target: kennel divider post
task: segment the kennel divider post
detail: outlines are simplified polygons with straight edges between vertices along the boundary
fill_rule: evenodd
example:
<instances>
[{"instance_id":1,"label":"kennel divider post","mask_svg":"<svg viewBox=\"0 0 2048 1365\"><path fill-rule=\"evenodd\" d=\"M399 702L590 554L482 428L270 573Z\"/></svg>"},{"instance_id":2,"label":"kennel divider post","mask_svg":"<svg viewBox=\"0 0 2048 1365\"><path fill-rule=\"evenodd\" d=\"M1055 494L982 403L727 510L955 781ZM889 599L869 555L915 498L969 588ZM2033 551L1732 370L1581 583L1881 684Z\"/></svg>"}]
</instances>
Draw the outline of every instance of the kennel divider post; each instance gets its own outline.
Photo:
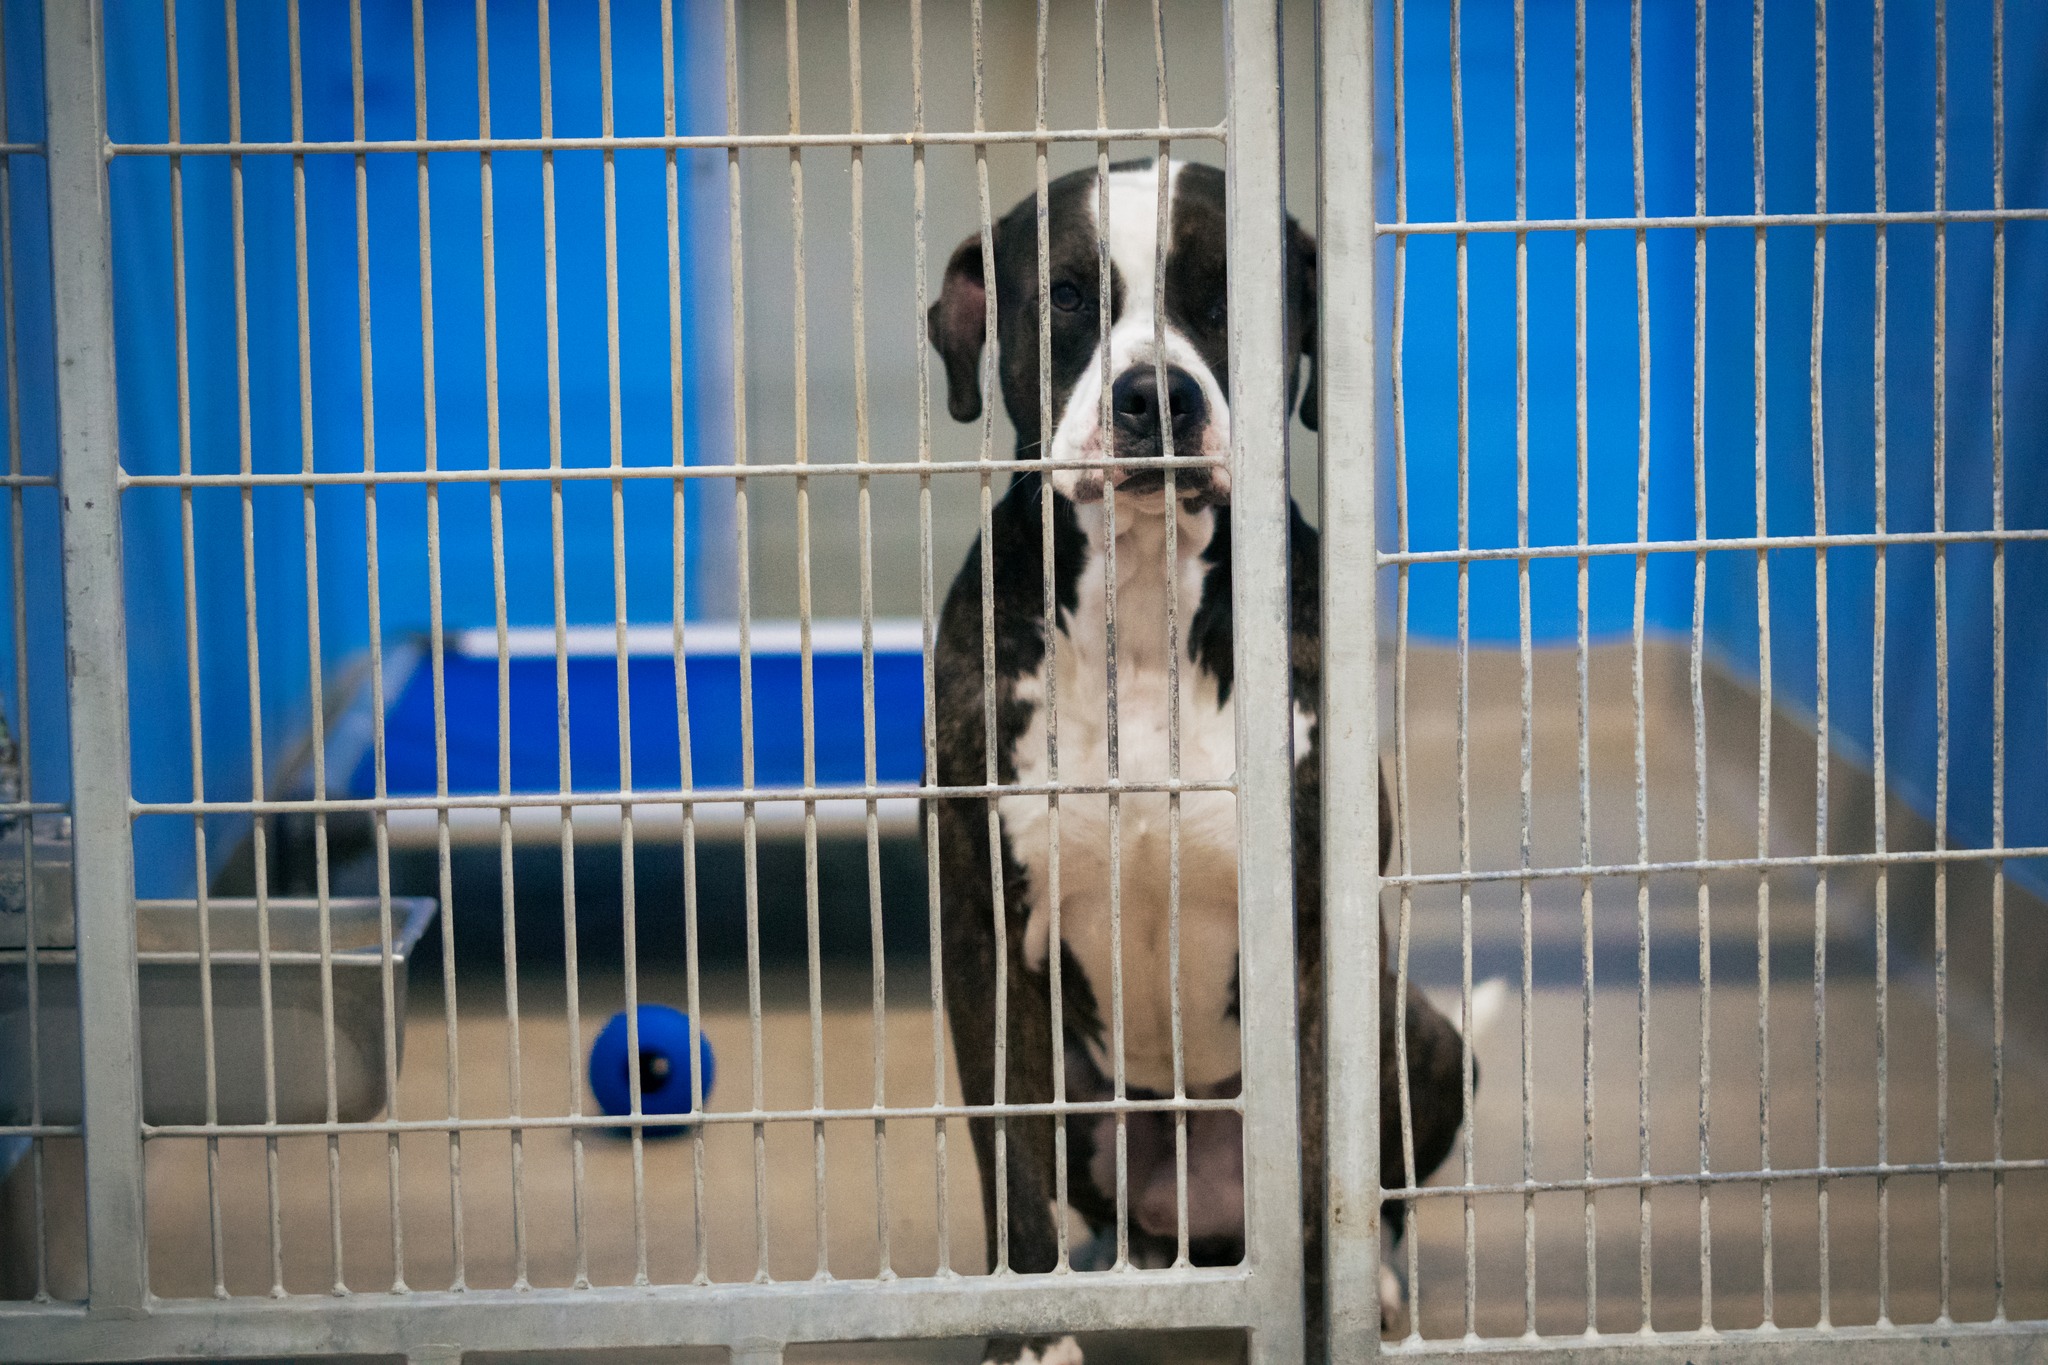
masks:
<instances>
[{"instance_id":1,"label":"kennel divider post","mask_svg":"<svg viewBox=\"0 0 2048 1365\"><path fill-rule=\"evenodd\" d=\"M1377 1359L1381 1341L1380 1278L1380 855L1378 831L1377 334L1375 328L1374 5L1338 3L1319 14L1317 132L1322 175L1318 199L1318 449L1322 539L1322 690L1318 733L1322 808L1324 1075L1303 1080L1326 1086L1325 1146L1326 1307L1331 1360Z\"/></svg>"},{"instance_id":2,"label":"kennel divider post","mask_svg":"<svg viewBox=\"0 0 2048 1365\"><path fill-rule=\"evenodd\" d=\"M138 984L134 931L134 858L131 835L128 670L124 602L109 191L103 150L107 143L103 32L98 4L50 5L45 12L46 118L62 530L75 857L75 886L82 1065L96 1083L83 1088L89 1310L95 1315L134 1316L148 1304Z\"/></svg>"},{"instance_id":3,"label":"kennel divider post","mask_svg":"<svg viewBox=\"0 0 2048 1365\"><path fill-rule=\"evenodd\" d=\"M1295 993L1291 711L1288 640L1288 441L1292 394L1285 360L1284 318L1269 302L1282 297L1287 249L1279 17L1276 7L1237 0L1226 11L1228 294L1232 460L1233 598L1238 776L1239 928L1244 1010L1245 1233L1254 1311L1249 1349L1252 1365L1303 1358L1301 1191Z\"/></svg>"}]
</instances>

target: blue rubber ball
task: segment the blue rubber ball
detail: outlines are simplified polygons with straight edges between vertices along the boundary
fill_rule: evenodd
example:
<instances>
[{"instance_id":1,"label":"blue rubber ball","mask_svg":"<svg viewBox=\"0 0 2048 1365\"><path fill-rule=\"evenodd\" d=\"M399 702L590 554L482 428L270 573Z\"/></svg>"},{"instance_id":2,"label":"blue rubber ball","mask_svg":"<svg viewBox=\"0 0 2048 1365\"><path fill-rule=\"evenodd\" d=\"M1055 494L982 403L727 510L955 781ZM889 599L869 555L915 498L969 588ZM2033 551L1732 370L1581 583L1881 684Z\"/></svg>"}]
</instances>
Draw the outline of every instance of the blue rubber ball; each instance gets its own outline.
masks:
<instances>
[{"instance_id":1,"label":"blue rubber ball","mask_svg":"<svg viewBox=\"0 0 2048 1365\"><path fill-rule=\"evenodd\" d=\"M663 1005L639 1005L637 1012L640 1055L641 1112L662 1115L689 1113L692 1107L691 1022L685 1013ZM605 1114L619 1116L631 1113L631 1060L626 1012L614 1015L597 1036L592 1048L588 1073L592 1091ZM702 1095L708 1099L715 1081L715 1060L711 1043L700 1032L696 1043ZM681 1131L675 1127L657 1126L644 1130L651 1136Z\"/></svg>"}]
</instances>

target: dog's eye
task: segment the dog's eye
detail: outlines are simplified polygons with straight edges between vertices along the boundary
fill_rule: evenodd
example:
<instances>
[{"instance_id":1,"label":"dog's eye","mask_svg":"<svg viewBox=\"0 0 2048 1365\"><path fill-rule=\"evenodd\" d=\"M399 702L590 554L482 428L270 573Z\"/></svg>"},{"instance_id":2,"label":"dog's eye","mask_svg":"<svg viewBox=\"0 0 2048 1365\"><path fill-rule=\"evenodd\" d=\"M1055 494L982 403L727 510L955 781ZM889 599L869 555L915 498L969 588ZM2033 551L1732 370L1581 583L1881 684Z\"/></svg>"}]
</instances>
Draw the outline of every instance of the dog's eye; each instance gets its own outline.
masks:
<instances>
[{"instance_id":1,"label":"dog's eye","mask_svg":"<svg viewBox=\"0 0 2048 1365\"><path fill-rule=\"evenodd\" d=\"M1208 322L1213 326L1220 327L1225 323L1227 316L1226 303L1220 300L1211 306L1207 315Z\"/></svg>"},{"instance_id":2,"label":"dog's eye","mask_svg":"<svg viewBox=\"0 0 2048 1365\"><path fill-rule=\"evenodd\" d=\"M1059 281L1053 285L1050 296L1053 306L1063 312L1072 312L1077 310L1083 305L1083 295L1078 287L1067 281Z\"/></svg>"}]
</instances>

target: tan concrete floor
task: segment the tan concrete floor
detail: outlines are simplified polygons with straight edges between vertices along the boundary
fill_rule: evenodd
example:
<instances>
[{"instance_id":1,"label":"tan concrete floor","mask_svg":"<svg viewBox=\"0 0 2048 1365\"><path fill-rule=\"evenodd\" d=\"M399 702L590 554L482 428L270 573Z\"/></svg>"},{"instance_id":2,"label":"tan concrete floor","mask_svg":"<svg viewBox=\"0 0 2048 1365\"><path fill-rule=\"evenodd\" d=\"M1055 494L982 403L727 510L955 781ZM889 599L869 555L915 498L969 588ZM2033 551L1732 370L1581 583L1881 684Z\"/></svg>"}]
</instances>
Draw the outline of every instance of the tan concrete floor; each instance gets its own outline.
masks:
<instances>
[{"instance_id":1,"label":"tan concrete floor","mask_svg":"<svg viewBox=\"0 0 2048 1365\"><path fill-rule=\"evenodd\" d=\"M1879 1113L1873 874L1787 871L1711 873L1703 893L1696 874L1613 878L1531 882L1531 1172L1536 1179L1579 1179L1587 1170L1584 1073L1592 1073L1594 1174L1615 1178L1639 1172L1639 1108L1647 1129L1652 1173L1700 1170L1700 937L1710 944L1709 1167L1724 1172L1762 1168L1758 941L1768 946L1770 1164L1781 1169L1822 1165L1817 1140L1816 921L1824 928L1827 1164L1875 1164ZM1770 799L1759 820L1759 728L1754 698L1707 674L1705 773L1696 772L1688 661L1683 649L1652 641L1644 664L1640 808L1650 861L1697 857L1696 814L1703 789L1710 858L1799 855L1816 849L1816 761L1812 735L1780 716L1771 728ZM1492 1196L1473 1200L1474 1327L1484 1336L1522 1334L1532 1265L1537 1330L1573 1334L1588 1327L1587 1201L1579 1191L1536 1195ZM1891 873L1886 1150L1891 1162L1933 1161L1943 1148L1931 944L1933 876ZM1950 935L1946 1155L1957 1161L1993 1156L1989 876L1967 866L1946 879ZM1514 652L1474 650L1471 657L1465 805L1472 869L1522 867L1520 665ZM1460 865L1456 653L1418 646L1409 661L1408 831L1415 872L1455 871ZM1588 660L1585 786L1593 864L1638 859L1637 719L1629 648L1596 646ZM1582 857L1576 658L1564 650L1537 652L1532 683L1529 866L1575 865ZM1888 1181L1888 1315L1897 1322L1931 1322L1942 1308L1942 1192L1933 1176ZM1758 1182L1710 1189L1711 1322L1722 1329L1766 1321L1763 1202ZM1874 1177L1832 1179L1827 1200L1828 1319L1838 1325L1877 1321L1882 1237ZM1648 1199L1649 1324L1668 1331L1702 1325L1701 1200L1697 1186L1667 1186ZM1478 1184L1523 1178L1520 994L1482 1046L1472 1169ZM1771 1186L1770 1319L1786 1327L1821 1318L1819 1183L1810 1179ZM1602 1331L1636 1331L1644 1322L1639 1196L1626 1188L1593 1199L1592 1319ZM1960 1320L1992 1316L1998 1255L1990 1175L1953 1175L1947 1183L1949 1315ZM2012 1173L2004 1190L2006 1316L2048 1317L2048 1171ZM1456 1337L1467 1331L1463 1201L1430 1200L1421 1215L1419 1324L1426 1337ZM2010 1031L2004 1065L2004 1155L2048 1158L2048 1048L2040 1032ZM1455 1012L1466 911L1454 886L1415 890L1407 912L1415 976ZM1476 887L1469 901L1475 977L1522 975L1520 888L1509 882ZM1829 769L1828 851L1870 849L1872 805L1867 779L1837 754ZM2013 1018L2030 1009L2036 977L2016 964L2006 983ZM1638 1049L1639 950L1648 939L1647 1056ZM1593 950L1592 1062L1582 1020L1588 940ZM2009 912L2013 943L2028 941L2031 907ZM1892 847L1909 847L1911 821L1894 809ZM1391 673L1381 679L1387 736L1396 717ZM1437 1182L1458 1181L1463 1158L1454 1155ZM1389 922L1398 933L1400 897L1389 894Z\"/></svg>"},{"instance_id":2,"label":"tan concrete floor","mask_svg":"<svg viewBox=\"0 0 2048 1365\"><path fill-rule=\"evenodd\" d=\"M872 1123L776 1124L764 1130L759 1181L751 1126L709 1123L698 1134L642 1143L644 1224L635 1227L633 1143L603 1131L577 1145L564 1129L523 1134L518 1202L523 1203L527 1282L536 1286L632 1283L644 1228L647 1274L657 1283L748 1282L764 1267L775 1280L808 1279L823 1268L839 1278L872 1279L882 1266L876 1207L888 1208L888 1264L897 1275L931 1275L941 1262L937 1142L930 1119L888 1124L880 1158L885 1188L877 1198L877 1143ZM152 1287L163 1297L208 1296L213 1288L205 1144L189 1140L150 1145ZM464 1283L473 1288L512 1287L520 1266L510 1134L470 1132L460 1142ZM394 1283L391 1146L380 1136L350 1136L337 1144L343 1280L355 1292L383 1291ZM406 1285L444 1289L455 1283L449 1142L444 1137L405 1135L398 1144L397 1170ZM323 1293L334 1286L328 1147L322 1138L281 1140L278 1182L286 1292ZM233 1294L263 1294L270 1288L269 1196L262 1142L223 1141L218 1166L226 1288ZM873 1003L868 971L834 967L823 973L823 1064L816 1076L827 1106L862 1106L874 1100ZM760 1102L768 1107L804 1107L814 1099L807 982L802 971L765 974ZM571 1079L562 979L532 974L520 982L523 1112L566 1114ZM502 988L463 984L458 1035L462 1113L474 1116L506 1114L510 1075ZM907 969L891 990L883 1022L885 1099L896 1106L932 1103L934 1080L929 990L921 969ZM723 968L703 978L705 1028L720 1058L712 1112L754 1107L745 973ZM399 1116L445 1114L448 1048L437 980L415 980ZM982 1272L982 1221L972 1148L957 1120L946 1135L947 1263L963 1274ZM790 1358L815 1362L976 1360L975 1342L812 1349ZM1234 1342L1180 1336L1163 1358L1156 1342L1106 1341L1091 1360L1235 1360ZM584 1046L621 1000L623 979L612 975L582 982ZM679 974L653 971L642 976L641 999L684 1004L688 986ZM692 1359L675 1353L627 1353L619 1361ZM818 1161L826 1167L822 1226L816 1198ZM959 1099L948 1056L943 1081L949 1102ZM696 1201L695 1163L702 1154L704 1201Z\"/></svg>"},{"instance_id":3,"label":"tan concrete floor","mask_svg":"<svg viewBox=\"0 0 2048 1365\"><path fill-rule=\"evenodd\" d=\"M512 1136L504 1131L464 1133L460 1153L464 1283L471 1288L511 1288L518 1277L521 1235L514 1204L523 1207L527 1282L537 1286L633 1283L644 1235L647 1274L656 1281L799 1279L820 1272L821 1218L828 1273L865 1280L880 1271L874 1125L827 1124L822 1135L827 1192L821 1216L814 1200L819 1135L808 1122L765 1127L758 1192L753 1127L710 1122L696 1134L641 1143L644 1220L635 1228L633 1143L608 1129L589 1133L579 1144L566 1129L537 1129L521 1135L521 1178L514 1182ZM584 1112L596 1112L581 1070L590 1041L623 998L619 976L582 982L581 1045L571 1060L561 977L530 974L520 984L521 1111L565 1115L573 1083ZM930 1275L940 1263L934 1124L924 1120L889 1124L884 1136L890 1266L900 1275ZM398 1145L406 1283L444 1289L455 1282L449 1140L439 1135L407 1136ZM204 1146L190 1141L152 1145L152 1221L168 1241L152 1255L160 1295L210 1292L205 1247L177 1239L206 1226ZM388 1143L363 1135L340 1142L345 1280L354 1289L388 1288L394 1269ZM326 1146L317 1138L281 1142L280 1183L286 1200L284 1281L289 1292L320 1292L332 1286ZM819 1080L827 1106L864 1106L874 1100L871 1002L866 969L830 971L821 1023L825 1054ZM764 975L760 1099L769 1108L805 1108L814 1097L805 979L800 972ZM461 1112L476 1117L509 1113L509 1037L501 989L464 983L459 1028ZM261 1142L222 1143L222 1193L232 1201L231 1220L255 1235L231 1240L227 1279L231 1293L267 1290L266 1186ZM705 974L704 1027L719 1059L711 1111L748 1110L754 1100L745 975L729 968ZM437 981L416 982L398 1114L436 1118L447 1113L447 1043ZM922 993L922 972L886 1014L886 1096L893 1104L930 1104L934 1097L930 1013L902 997ZM953 1264L965 1272L980 1268L980 1197L964 1127L948 1134L947 1220ZM650 972L641 980L641 999L683 1006L688 994L680 973ZM705 1197L699 1209L694 1169L701 1155ZM706 1260L696 1256L700 1222Z\"/></svg>"},{"instance_id":4,"label":"tan concrete floor","mask_svg":"<svg viewBox=\"0 0 2048 1365\"><path fill-rule=\"evenodd\" d=\"M981 1269L979 1191L964 1127L951 1125L943 1182L930 1120L889 1123L880 1157L872 1123L771 1126L758 1149L746 1125L706 1124L699 1135L644 1143L637 1222L633 1144L595 1133L578 1146L564 1129L527 1132L516 1185L509 1134L467 1133L460 1154L464 1283L476 1287L514 1284L522 1245L531 1284L630 1283L641 1265L655 1282L732 1281L877 1274L885 1208L888 1266L900 1275ZM1712 1322L1724 1330L1763 1322L1767 1263L1773 1321L1790 1327L1820 1320L1822 1235L1817 1182L1793 1178L1772 1185L1768 1263L1759 1184L1667 1187L1642 1202L1633 1189L1554 1193L1476 1197L1468 1226L1460 1199L1424 1199L1417 1226L1417 1322L1432 1339L1465 1333L1468 1258L1474 1328L1483 1335L1520 1336L1532 1294L1539 1331L1576 1334L1588 1326L1588 1218L1595 1321L1603 1332L1640 1328L1647 1255L1651 1325L1684 1330L1702 1323L1702 1217L1711 1216ZM1638 888L1633 878L1596 883L1590 900L1595 963L1590 1066L1582 1017L1584 911L1576 881L1532 886L1528 1169L1537 1179L1577 1179L1587 1168L1584 1073L1593 1075L1592 1170L1605 1178L1636 1174L1642 1105L1653 1173L1698 1171L1700 1139L1700 894L1689 874L1642 887L1651 969L1639 1053ZM1781 872L1769 878L1769 1107L1759 1104L1758 877L1715 873L1705 918L1712 968L1708 1157L1715 1171L1757 1170L1766 1111L1775 1168L1817 1165L1813 876ZM406 1285L442 1289L455 1281L450 1142L437 1134L341 1139L291 1139L278 1144L282 1282L291 1293L326 1293L336 1281L330 1218L339 1207L342 1281L359 1293L390 1288L401 1231ZM1926 963L1895 948L1890 978L1887 1149L1891 1161L1931 1161L1943 1147L1954 1160L1992 1155L1991 1067L1985 981L1959 961L1952 974L1946 1096L1938 1079L1932 985ZM1891 1179L1886 1239L1873 1178L1837 1177L1827 1187L1828 1320L1874 1322L1883 1250L1894 1321L1929 1322L1941 1310L1944 1194L1933 1177ZM1824 918L1827 1161L1840 1166L1877 1159L1877 1033L1868 878L1835 877ZM866 964L828 966L822 979L821 1061L814 1072L805 973L776 970L763 979L760 1103L865 1105L875 1098L874 1013ZM1475 655L1469 805L1474 867L1514 867L1519 859L1519 711L1513 656ZM1408 815L1417 870L1458 866L1454 672L1444 651L1417 651ZM213 1292L205 1144L163 1140L150 1145L151 1261L155 1292L172 1298ZM560 1115L581 1086L581 1051L623 996L616 974L582 981L580 1049L570 1049L559 971L521 978L521 1110ZM1634 729L1625 653L1597 651L1588 778L1596 862L1635 857ZM1538 866L1579 857L1576 712L1569 656L1539 663L1531 857ZM1696 784L1682 672L1654 658L1646 693L1646 808L1652 857L1691 857ZM1524 1175L1519 992L1482 1043L1471 1171L1479 1183ZM938 1061L923 964L892 964L883 1016L883 1097L902 1106L956 1093L943 1050ZM221 1278L230 1293L262 1294L272 1287L264 1145L241 1139L220 1144ZM1989 1175L1956 1175L1947 1182L1945 1246L1951 1317L1990 1317L2000 1254ZM464 971L455 1074L464 1115L508 1113L510 1051L502 980ZM1707 785L1713 855L1753 854L1758 834L1754 711L1714 720ZM2007 1317L2048 1317L2048 1170L2004 1182L2003 1277ZM451 1066L438 976L413 980L399 1115L445 1115ZM755 1102L744 971L724 964L703 977L706 1030L720 1054L714 1111ZM1411 961L1418 979L1454 1011L1465 923L1456 891L1430 890L1409 898ZM2048 1057L2037 1038L2012 1036L2004 1076L2004 1153L2048 1158ZM1472 896L1474 974L1520 977L1521 906L1513 882ZM1812 847L1812 758L1780 748L1767 836L1779 853ZM803 1361L973 1360L972 1343L805 1349ZM1232 1359L1233 1345L1174 1337L1092 1351L1090 1359ZM683 1005L686 987L673 970L643 973L641 999ZM52 1205L52 1265L75 1252L75 1224ZM1927 912L1901 892L1892 905L1896 925ZM1949 910L1959 926L1984 907L1958 897ZM616 1356L618 1363L693 1358L665 1351ZM55 1189L69 1156L51 1143ZM19 1171L4 1198L23 1206ZM1461 1175L1456 1155L1437 1183Z\"/></svg>"},{"instance_id":5,"label":"tan concrete floor","mask_svg":"<svg viewBox=\"0 0 2048 1365\"><path fill-rule=\"evenodd\" d=\"M751 1129L711 1123L703 1129L705 1273L716 1282L753 1279L759 1265L758 1229L767 1227L767 1272L776 1279L807 1279L818 1270L817 1136L807 1123L768 1128L758 1203ZM1538 1179L1572 1179L1584 1173L1581 998L1576 988L1543 987L1533 997L1531 1168ZM1654 985L1649 997L1649 1166L1660 1174L1696 1169L1698 1145L1698 997L1695 988ZM1757 1005L1754 980L1716 985L1712 998L1711 1167L1729 1172L1759 1170ZM156 1292L171 1298L212 1292L204 1144L185 1140L151 1145L151 1261ZM1828 988L1828 1159L1839 1166L1876 1160L1874 1021L1869 977L1846 977ZM1637 992L1622 984L1595 990L1593 1170L1619 1177L1638 1171ZM1771 991L1771 1163L1794 1170L1816 1165L1813 1000L1810 982ZM578 1275L575 1147L563 1130L535 1130L522 1139L527 1275L533 1285L569 1285ZM824 1131L826 1268L837 1277L870 1278L880 1267L873 1125L833 1124ZM472 1132L460 1145L466 1284L509 1287L516 1273L510 1136ZM1889 1148L1892 1161L1932 1160L1937 1134L1933 1015L1924 991L1907 982L1892 994ZM582 1143L582 1266L593 1284L631 1282L637 1266L631 1142L599 1133ZM888 1125L884 1153L890 1265L900 1275L930 1274L939 1260L934 1125L906 1120ZM358 1292L389 1287L393 1270L389 1146L379 1137L350 1137L339 1144L344 1280ZM448 1141L436 1136L405 1136L398 1163L406 1284L446 1288L453 1278ZM327 1150L319 1138L279 1144L285 1288L320 1293L333 1285ZM644 1143L646 1270L659 1283L696 1278L695 1137ZM1561 1191L1532 1200L1538 1329L1569 1333L1585 1328L1585 1199ZM1712 1189L1714 1323L1728 1329L1762 1321L1761 1198L1754 1182ZM1473 1171L1481 1184L1522 1175L1518 1002L1483 1043ZM238 1294L268 1290L267 1192L261 1142L223 1142L219 1176L227 1289ZM1892 1318L1929 1321L1938 1309L1938 1192L1931 1176L1890 1181ZM1474 1199L1477 1327L1486 1334L1519 1334L1525 1305L1523 1200L1513 1195ZM1650 1198L1653 1324L1662 1329L1699 1325L1699 1195L1692 1187L1668 1187ZM1845 1177L1829 1183L1832 1321L1875 1321L1878 1241L1874 1179ZM1816 1182L1792 1179L1772 1189L1775 1316L1782 1326L1818 1320ZM2013 1174L2006 1188L2008 1316L2048 1316L2048 1172ZM1991 1315L1991 1177L1958 1175L1949 1181L1951 1314L1963 1320ZM1416 1296L1427 1336L1464 1331L1461 1200L1423 1201ZM1605 1331L1640 1325L1637 1195L1621 1189L1596 1196L1598 1320ZM826 993L826 1104L866 1104L873 1094L865 973L835 977ZM763 1025L763 1095L770 1106L806 1104L811 1095L807 1012L800 982L771 978ZM559 999L531 981L522 992L526 1112L566 1113L567 1073ZM1965 1160L1990 1156L1989 1061L1980 1038L1951 1029L1948 1155ZM706 983L706 1025L723 1063L713 1109L744 1107L751 1089L743 979L723 974ZM927 1103L931 1084L930 1012L899 997L886 1013L888 1102ZM506 1078L503 1016L465 1017L461 1039L464 1113L503 1114ZM444 1112L444 1039L437 1004L422 1000L413 1013L400 1114L423 1117ZM948 1139L949 1263L966 1274L981 1269L980 1208L970 1149L957 1123ZM2048 1085L2030 1068L2007 1075L2006 1152L2039 1157L2048 1133ZM585 1037L602 1022L605 987L586 982ZM649 976L646 998L680 999L676 981ZM1437 1182L1457 1179L1457 1154Z\"/></svg>"}]
</instances>

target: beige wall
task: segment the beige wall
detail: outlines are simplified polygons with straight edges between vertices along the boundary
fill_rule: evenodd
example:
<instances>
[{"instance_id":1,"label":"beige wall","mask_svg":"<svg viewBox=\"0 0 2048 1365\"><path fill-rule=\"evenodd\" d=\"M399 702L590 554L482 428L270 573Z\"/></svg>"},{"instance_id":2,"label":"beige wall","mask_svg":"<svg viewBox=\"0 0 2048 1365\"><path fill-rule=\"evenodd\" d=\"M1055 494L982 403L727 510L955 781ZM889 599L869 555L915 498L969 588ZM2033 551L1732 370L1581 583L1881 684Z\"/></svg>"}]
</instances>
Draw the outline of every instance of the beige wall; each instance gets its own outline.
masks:
<instances>
[{"instance_id":1,"label":"beige wall","mask_svg":"<svg viewBox=\"0 0 2048 1365\"><path fill-rule=\"evenodd\" d=\"M914 459L918 446L917 367L932 375L931 445L937 459L974 458L981 428L952 423L923 332L913 220L912 153L906 148L869 148L861 155L870 459ZM748 459L788 461L796 452L795 307L791 157L785 149L760 149L741 155ZM812 149L802 157L807 455L814 462L851 461L856 447L852 240L852 154L841 149ZM1222 8L1216 0L1165 0L1170 120L1177 126L1214 125L1225 116ZM844 4L797 0L797 47L803 131L850 128L848 14ZM814 480L809 494L813 611L822 616L855 614L860 603L856 484L848 479ZM985 120L990 128L1029 129L1033 119L1035 6L1015 0L989 0L984 17ZM796 613L798 545L795 489L791 480L759 480L749 491L751 600L757 617ZM910 128L912 79L907 0L861 5L863 120L870 131ZM873 480L875 608L882 615L916 615L920 604L917 481L895 476ZM952 0L928 0L924 7L925 126L937 131L972 127L971 9ZM740 0L742 130L777 133L789 129L784 5ZM1157 114L1150 4L1111 0L1107 5L1109 125L1150 126ZM1055 2L1050 7L1048 125L1095 126L1094 6ZM936 289L947 255L979 223L976 159L970 147L933 147L927 153L926 291ZM1313 20L1307 0L1286 0L1290 204L1305 223L1313 218ZM942 596L977 528L978 479L966 474L933 480L935 590ZM1020 144L987 151L991 203L997 215L1032 190L1035 150ZM1050 174L1092 164L1096 148L1087 144L1051 147ZM1221 160L1220 144L1187 141L1173 151L1192 160ZM1296 466L1312 466L1315 447L1297 426ZM992 448L1005 456L1014 438L999 414ZM1113 146L1116 159L1152 154L1149 143Z\"/></svg>"}]
</instances>

